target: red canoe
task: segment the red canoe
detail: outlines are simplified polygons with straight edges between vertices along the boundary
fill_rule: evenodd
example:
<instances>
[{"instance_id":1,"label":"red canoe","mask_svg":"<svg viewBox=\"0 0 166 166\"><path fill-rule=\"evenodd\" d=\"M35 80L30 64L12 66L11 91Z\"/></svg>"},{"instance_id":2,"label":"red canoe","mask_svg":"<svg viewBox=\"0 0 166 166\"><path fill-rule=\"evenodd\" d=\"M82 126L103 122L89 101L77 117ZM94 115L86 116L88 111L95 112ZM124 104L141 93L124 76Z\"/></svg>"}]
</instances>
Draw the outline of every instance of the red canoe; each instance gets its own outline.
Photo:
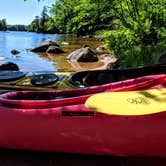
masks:
<instances>
[{"instance_id":1,"label":"red canoe","mask_svg":"<svg viewBox=\"0 0 166 166\"><path fill-rule=\"evenodd\" d=\"M109 115L96 112L87 108L84 104L87 98L95 93L106 91L112 92L113 91L118 91L141 90L151 88L160 88L165 87L166 79L166 75L156 75L152 76L146 76L116 83L93 87L73 90L55 91L24 91L7 93L0 96L0 141L0 147L7 148L45 151L64 152L70 153L93 154L100 154L126 156L166 156L166 134L164 133L166 126L165 119L166 121L166 113L162 112L157 114L140 116ZM125 110L125 104L123 107Z\"/></svg>"}]
</instances>

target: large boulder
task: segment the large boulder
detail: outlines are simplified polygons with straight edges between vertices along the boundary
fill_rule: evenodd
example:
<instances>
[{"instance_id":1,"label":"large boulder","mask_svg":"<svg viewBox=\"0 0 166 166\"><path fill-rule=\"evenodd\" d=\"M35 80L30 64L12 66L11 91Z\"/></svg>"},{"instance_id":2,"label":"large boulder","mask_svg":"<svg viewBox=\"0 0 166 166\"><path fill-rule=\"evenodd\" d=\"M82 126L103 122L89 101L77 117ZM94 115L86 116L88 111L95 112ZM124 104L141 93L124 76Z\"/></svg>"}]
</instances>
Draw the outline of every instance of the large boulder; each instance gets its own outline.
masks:
<instances>
[{"instance_id":1,"label":"large boulder","mask_svg":"<svg viewBox=\"0 0 166 166\"><path fill-rule=\"evenodd\" d=\"M0 64L0 70L11 70L18 71L19 69L18 65L14 63L10 62L5 62L7 63Z\"/></svg>"},{"instance_id":2,"label":"large boulder","mask_svg":"<svg viewBox=\"0 0 166 166\"><path fill-rule=\"evenodd\" d=\"M98 56L97 58L96 52L89 47L87 46L85 46L81 48L77 50L76 50L70 54L68 55L67 60L73 61L84 62L94 62L98 61Z\"/></svg>"},{"instance_id":3,"label":"large boulder","mask_svg":"<svg viewBox=\"0 0 166 166\"><path fill-rule=\"evenodd\" d=\"M60 47L54 46L49 46L46 52L47 53L64 53L64 52Z\"/></svg>"},{"instance_id":4,"label":"large boulder","mask_svg":"<svg viewBox=\"0 0 166 166\"><path fill-rule=\"evenodd\" d=\"M47 40L45 41L39 45L31 49L30 50L30 51L35 52L46 52L48 50L49 46L55 46L60 47L57 43L50 40Z\"/></svg>"}]
</instances>

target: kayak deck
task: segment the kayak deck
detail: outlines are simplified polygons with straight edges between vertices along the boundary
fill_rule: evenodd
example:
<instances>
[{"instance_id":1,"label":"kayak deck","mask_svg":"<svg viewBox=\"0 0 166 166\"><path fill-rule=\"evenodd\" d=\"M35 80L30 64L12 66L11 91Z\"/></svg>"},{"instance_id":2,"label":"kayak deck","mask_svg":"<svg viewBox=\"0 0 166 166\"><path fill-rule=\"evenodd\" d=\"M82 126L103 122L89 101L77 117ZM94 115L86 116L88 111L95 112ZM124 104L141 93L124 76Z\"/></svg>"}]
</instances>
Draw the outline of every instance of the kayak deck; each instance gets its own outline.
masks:
<instances>
[{"instance_id":1,"label":"kayak deck","mask_svg":"<svg viewBox=\"0 0 166 166\"><path fill-rule=\"evenodd\" d=\"M91 71L73 72L56 72L50 71L44 72L41 71L37 72L25 73L17 71L0 71L0 89L2 89L2 91L7 90L36 90L67 89L84 88L86 87L97 86L111 83L140 77L142 76L166 73L166 64L155 64L157 65L139 67L133 68L118 69L108 70L95 70ZM5 76L4 72L6 72Z\"/></svg>"}]
</instances>

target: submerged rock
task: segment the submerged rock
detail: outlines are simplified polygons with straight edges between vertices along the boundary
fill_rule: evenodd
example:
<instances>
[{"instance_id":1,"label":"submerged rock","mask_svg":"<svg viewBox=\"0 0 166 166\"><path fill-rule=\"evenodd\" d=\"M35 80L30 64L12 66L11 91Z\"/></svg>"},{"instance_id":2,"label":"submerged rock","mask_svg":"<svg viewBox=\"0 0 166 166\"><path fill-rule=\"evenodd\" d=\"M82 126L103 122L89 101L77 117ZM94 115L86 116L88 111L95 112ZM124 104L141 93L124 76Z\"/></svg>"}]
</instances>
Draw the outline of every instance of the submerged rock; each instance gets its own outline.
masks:
<instances>
[{"instance_id":1,"label":"submerged rock","mask_svg":"<svg viewBox=\"0 0 166 166\"><path fill-rule=\"evenodd\" d=\"M14 49L10 51L12 52L11 53L14 55L15 55L20 53L18 50Z\"/></svg>"}]
</instances>

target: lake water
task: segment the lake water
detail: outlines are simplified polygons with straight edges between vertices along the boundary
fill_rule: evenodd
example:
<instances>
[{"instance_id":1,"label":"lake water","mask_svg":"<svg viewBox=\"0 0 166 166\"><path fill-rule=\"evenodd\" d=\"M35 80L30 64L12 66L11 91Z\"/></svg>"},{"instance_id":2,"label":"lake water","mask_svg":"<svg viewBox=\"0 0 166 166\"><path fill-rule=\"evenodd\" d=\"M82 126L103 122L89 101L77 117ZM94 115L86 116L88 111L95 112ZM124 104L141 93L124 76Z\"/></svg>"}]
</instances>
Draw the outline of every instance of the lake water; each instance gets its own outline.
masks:
<instances>
[{"instance_id":1,"label":"lake water","mask_svg":"<svg viewBox=\"0 0 166 166\"><path fill-rule=\"evenodd\" d=\"M105 63L103 59L97 62L89 63L73 63L69 62L64 58L68 55L73 51L81 47L82 45L87 44L94 49L100 45L101 45L101 42L91 38L92 39L77 38L72 36L51 34L40 34L29 32L20 32L10 31L4 32L0 31L0 64L1 64L8 61L16 63L19 67L21 71L46 71L51 70L55 71L60 69L68 71L68 70L81 71L81 70L96 69L104 67ZM57 42L62 48L65 52L64 54L51 54L41 53L39 54L27 51L26 50L26 49L34 47L41 43L48 39L49 39ZM12 55L10 51L14 49L20 51L20 54L14 55Z\"/></svg>"}]
</instances>

